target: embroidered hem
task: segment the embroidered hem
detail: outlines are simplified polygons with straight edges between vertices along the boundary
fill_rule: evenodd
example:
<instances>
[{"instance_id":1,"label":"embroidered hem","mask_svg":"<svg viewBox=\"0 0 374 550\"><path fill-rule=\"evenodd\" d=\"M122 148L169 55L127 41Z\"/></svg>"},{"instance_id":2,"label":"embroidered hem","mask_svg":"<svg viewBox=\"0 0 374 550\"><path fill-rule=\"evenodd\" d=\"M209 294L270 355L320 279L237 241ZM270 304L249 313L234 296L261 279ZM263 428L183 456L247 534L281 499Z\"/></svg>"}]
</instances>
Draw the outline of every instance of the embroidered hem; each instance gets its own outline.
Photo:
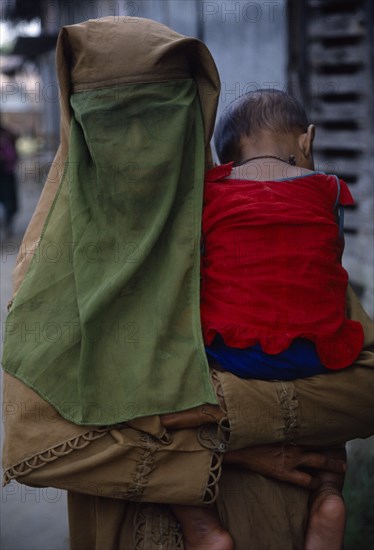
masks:
<instances>
[{"instance_id":1,"label":"embroidered hem","mask_svg":"<svg viewBox=\"0 0 374 550\"><path fill-rule=\"evenodd\" d=\"M73 438L61 444L55 446L42 452L32 456L13 466L5 470L3 474L3 487L11 481L28 474L32 471L43 467L49 463L54 461L61 457L68 455L74 451L83 449L89 445L92 442L106 435L110 429L104 428L90 431L86 433Z\"/></svg>"},{"instance_id":2,"label":"embroidered hem","mask_svg":"<svg viewBox=\"0 0 374 550\"><path fill-rule=\"evenodd\" d=\"M219 405L224 414L224 416L217 425L212 424L208 424L201 427L198 432L198 439L201 445L214 451L212 458L208 481L203 498L204 504L211 504L217 499L219 491L218 483L221 475L223 455L227 450L229 444L230 434L230 426L225 405L223 392L220 380L215 371L211 370L211 375L214 388L219 401Z\"/></svg>"}]
</instances>

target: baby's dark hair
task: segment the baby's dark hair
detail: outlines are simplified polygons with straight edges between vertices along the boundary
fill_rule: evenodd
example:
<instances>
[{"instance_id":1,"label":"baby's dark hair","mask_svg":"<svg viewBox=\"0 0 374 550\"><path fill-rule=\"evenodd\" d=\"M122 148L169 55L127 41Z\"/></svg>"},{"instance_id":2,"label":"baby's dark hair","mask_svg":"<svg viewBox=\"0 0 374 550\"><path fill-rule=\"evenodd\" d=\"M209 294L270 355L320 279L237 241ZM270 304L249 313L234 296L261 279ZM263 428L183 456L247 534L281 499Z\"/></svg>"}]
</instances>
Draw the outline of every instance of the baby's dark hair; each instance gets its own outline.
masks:
<instances>
[{"instance_id":1,"label":"baby's dark hair","mask_svg":"<svg viewBox=\"0 0 374 550\"><path fill-rule=\"evenodd\" d=\"M283 134L298 130L306 132L309 124L305 109L299 101L283 91L272 89L260 89L246 94L233 101L224 111L219 120L215 132L215 146L220 162L225 163L232 161L236 162L240 161L240 140L242 136L250 137L255 136L266 129L276 133Z\"/></svg>"}]
</instances>

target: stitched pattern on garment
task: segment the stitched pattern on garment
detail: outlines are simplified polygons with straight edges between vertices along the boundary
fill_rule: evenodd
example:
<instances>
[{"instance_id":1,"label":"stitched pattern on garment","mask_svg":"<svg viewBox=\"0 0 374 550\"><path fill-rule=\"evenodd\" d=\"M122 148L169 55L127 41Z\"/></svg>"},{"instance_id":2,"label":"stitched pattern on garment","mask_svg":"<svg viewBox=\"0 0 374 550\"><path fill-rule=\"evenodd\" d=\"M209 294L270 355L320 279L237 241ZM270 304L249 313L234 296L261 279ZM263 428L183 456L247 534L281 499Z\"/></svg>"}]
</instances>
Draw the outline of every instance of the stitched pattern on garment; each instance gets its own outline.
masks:
<instances>
[{"instance_id":1,"label":"stitched pattern on garment","mask_svg":"<svg viewBox=\"0 0 374 550\"><path fill-rule=\"evenodd\" d=\"M146 514L146 505L143 504L137 507L137 512L135 517L134 526L135 527L134 532L134 538L135 550L145 550L145 539L147 519Z\"/></svg>"},{"instance_id":2,"label":"stitched pattern on garment","mask_svg":"<svg viewBox=\"0 0 374 550\"><path fill-rule=\"evenodd\" d=\"M218 427L212 424L203 426L199 431L198 436L199 442L205 447L211 449L216 449L217 452L225 452L229 444L230 436L230 425L225 404L224 395L220 379L216 371L212 369L211 374L212 381L218 400L220 409L224 413L224 417L218 422Z\"/></svg>"},{"instance_id":3,"label":"stitched pattern on garment","mask_svg":"<svg viewBox=\"0 0 374 550\"><path fill-rule=\"evenodd\" d=\"M219 491L218 484L221 474L221 470L223 458L223 454L228 448L230 437L230 426L224 399L223 391L220 379L216 371L212 370L211 373L213 385L219 401L219 405L225 416L219 421L218 425L209 424L201 427L198 432L198 439L201 445L206 448L214 450L211 463L208 481L203 497L204 504L211 504L216 500Z\"/></svg>"},{"instance_id":4,"label":"stitched pattern on garment","mask_svg":"<svg viewBox=\"0 0 374 550\"><path fill-rule=\"evenodd\" d=\"M143 503L138 505L134 523L134 542L135 550L184 550L183 537L178 525L168 506L164 505L148 504Z\"/></svg>"},{"instance_id":5,"label":"stitched pattern on garment","mask_svg":"<svg viewBox=\"0 0 374 550\"><path fill-rule=\"evenodd\" d=\"M148 482L149 476L154 469L155 461L155 453L159 450L160 446L153 437L143 432L140 437L141 446L142 450L139 457L136 470L132 477L134 482L129 487L126 493L126 497L130 500L135 501L140 501Z\"/></svg>"},{"instance_id":6,"label":"stitched pattern on garment","mask_svg":"<svg viewBox=\"0 0 374 550\"><path fill-rule=\"evenodd\" d=\"M210 469L208 482L203 496L203 500L204 504L212 504L217 499L219 491L218 483L221 476L223 455L222 453L213 453Z\"/></svg>"},{"instance_id":7,"label":"stitched pattern on garment","mask_svg":"<svg viewBox=\"0 0 374 550\"><path fill-rule=\"evenodd\" d=\"M7 484L11 481L28 474L32 471L38 469L59 458L67 455L76 450L80 450L85 448L92 442L108 434L109 428L104 428L91 431L76 437L43 452L33 456L19 463L4 471L3 478L3 485Z\"/></svg>"},{"instance_id":8,"label":"stitched pattern on garment","mask_svg":"<svg viewBox=\"0 0 374 550\"><path fill-rule=\"evenodd\" d=\"M216 394L218 398L220 409L224 412L224 417L220 420L219 425L219 434L221 441L228 446L230 438L230 424L226 407L225 402L224 394L222 386L221 381L218 374L215 370L212 370L211 373L212 380Z\"/></svg>"},{"instance_id":9,"label":"stitched pattern on garment","mask_svg":"<svg viewBox=\"0 0 374 550\"><path fill-rule=\"evenodd\" d=\"M296 397L295 391L291 391L291 385L284 382L280 380L278 390L278 394L282 408L282 412L285 424L284 427L284 431L285 443L289 443L293 444L297 429L298 429L297 410L299 405L298 401Z\"/></svg>"}]
</instances>

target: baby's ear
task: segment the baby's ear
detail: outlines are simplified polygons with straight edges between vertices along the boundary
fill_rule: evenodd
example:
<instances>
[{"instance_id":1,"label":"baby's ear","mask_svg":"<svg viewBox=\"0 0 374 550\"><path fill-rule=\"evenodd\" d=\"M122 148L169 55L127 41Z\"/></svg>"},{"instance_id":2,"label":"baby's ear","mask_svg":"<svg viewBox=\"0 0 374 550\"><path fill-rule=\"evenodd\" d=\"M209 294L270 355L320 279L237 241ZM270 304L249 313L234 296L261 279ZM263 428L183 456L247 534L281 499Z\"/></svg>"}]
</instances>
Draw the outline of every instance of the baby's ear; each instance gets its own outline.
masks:
<instances>
[{"instance_id":1,"label":"baby's ear","mask_svg":"<svg viewBox=\"0 0 374 550\"><path fill-rule=\"evenodd\" d=\"M315 136L315 127L313 124L309 125L307 131L299 136L298 140L299 146L300 149L305 158L309 158L312 154L312 149L313 143Z\"/></svg>"}]
</instances>

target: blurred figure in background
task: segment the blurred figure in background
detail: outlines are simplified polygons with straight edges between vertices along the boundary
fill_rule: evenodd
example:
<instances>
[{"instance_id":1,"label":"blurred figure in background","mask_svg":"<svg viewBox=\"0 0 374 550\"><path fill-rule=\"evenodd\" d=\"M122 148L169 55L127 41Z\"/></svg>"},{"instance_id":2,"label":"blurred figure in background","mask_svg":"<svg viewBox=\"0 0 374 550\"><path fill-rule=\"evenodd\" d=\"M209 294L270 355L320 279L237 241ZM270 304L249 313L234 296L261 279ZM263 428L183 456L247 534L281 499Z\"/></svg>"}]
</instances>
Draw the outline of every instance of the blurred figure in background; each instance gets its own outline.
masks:
<instances>
[{"instance_id":1,"label":"blurred figure in background","mask_svg":"<svg viewBox=\"0 0 374 550\"><path fill-rule=\"evenodd\" d=\"M18 209L17 185L16 174L16 169L18 158L16 146L16 137L14 133L0 124L0 201L2 204L5 212L4 219L4 230L2 221L1 236L5 238L11 237L13 232L13 224L14 216Z\"/></svg>"}]
</instances>

